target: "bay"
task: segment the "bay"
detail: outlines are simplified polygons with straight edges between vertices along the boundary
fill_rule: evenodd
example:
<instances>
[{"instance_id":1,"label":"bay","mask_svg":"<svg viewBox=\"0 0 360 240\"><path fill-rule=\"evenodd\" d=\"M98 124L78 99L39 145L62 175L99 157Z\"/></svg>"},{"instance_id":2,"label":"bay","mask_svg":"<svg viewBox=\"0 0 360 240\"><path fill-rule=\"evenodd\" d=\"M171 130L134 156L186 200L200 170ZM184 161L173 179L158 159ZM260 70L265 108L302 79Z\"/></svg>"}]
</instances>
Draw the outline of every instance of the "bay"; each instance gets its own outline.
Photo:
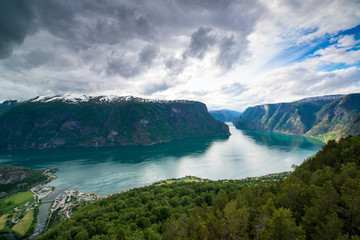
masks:
<instances>
[{"instance_id":1,"label":"bay","mask_svg":"<svg viewBox=\"0 0 360 240\"><path fill-rule=\"evenodd\" d=\"M323 145L321 141L300 136L271 132L238 130L229 122L231 136L227 137L187 139L149 146L127 147L95 148L62 149L46 150L28 150L12 152L0 152L0 164L29 167L39 169L60 168L56 174L58 178L49 184L54 186L86 192L92 192L104 195L136 187L140 187L153 182L165 179L183 177L189 175L215 180L222 179L238 179L247 177L262 176L266 174L292 170L292 165L300 165L303 160L319 151Z\"/></svg>"}]
</instances>

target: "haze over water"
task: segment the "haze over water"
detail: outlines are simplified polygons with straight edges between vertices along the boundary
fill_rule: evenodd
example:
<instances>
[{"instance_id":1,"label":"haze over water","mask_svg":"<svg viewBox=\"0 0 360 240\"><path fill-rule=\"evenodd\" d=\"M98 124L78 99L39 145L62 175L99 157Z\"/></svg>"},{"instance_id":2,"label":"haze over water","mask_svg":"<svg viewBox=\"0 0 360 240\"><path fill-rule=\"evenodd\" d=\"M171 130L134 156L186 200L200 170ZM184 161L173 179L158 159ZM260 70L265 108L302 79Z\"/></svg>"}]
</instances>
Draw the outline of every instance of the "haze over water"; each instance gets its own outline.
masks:
<instances>
[{"instance_id":1,"label":"haze over water","mask_svg":"<svg viewBox=\"0 0 360 240\"><path fill-rule=\"evenodd\" d=\"M0 164L22 166L41 169L57 167L59 171L55 174L59 177L50 183L50 185L87 192L92 192L105 195L119 191L142 186L159 180L182 177L189 175L215 180L220 179L238 179L248 177L261 176L266 174L292 170L291 165L300 165L303 160L320 150L323 145L320 141L306 137L270 132L248 131L237 130L233 125L229 124L231 136L227 138L207 138L179 140L171 142L152 146L133 147L68 149L46 150L31 150L0 153Z\"/></svg>"}]
</instances>

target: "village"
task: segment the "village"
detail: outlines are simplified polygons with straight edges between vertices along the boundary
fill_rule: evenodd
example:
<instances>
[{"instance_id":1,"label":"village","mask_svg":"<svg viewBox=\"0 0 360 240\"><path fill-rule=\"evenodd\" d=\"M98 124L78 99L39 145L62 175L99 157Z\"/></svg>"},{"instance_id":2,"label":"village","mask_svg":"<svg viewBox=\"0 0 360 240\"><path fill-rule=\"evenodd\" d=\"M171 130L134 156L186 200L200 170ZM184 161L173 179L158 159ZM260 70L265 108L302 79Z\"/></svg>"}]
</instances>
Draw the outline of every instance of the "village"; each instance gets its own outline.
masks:
<instances>
[{"instance_id":1,"label":"village","mask_svg":"<svg viewBox=\"0 0 360 240\"><path fill-rule=\"evenodd\" d=\"M84 193L79 191L57 188L53 186L49 186L44 183L42 183L30 189L30 191L19 193L14 195L14 199L9 200L6 207L9 209L8 214L4 214L4 219L3 228L12 229L22 235L24 235L28 229L18 228L24 224L24 222L28 222L29 228L37 214L37 216L37 229L41 228L40 234L43 230L45 226L47 226L50 222L54 223L53 219L65 219L70 218L73 212L76 207L90 203L103 198L103 197L97 194L89 193ZM42 214L38 214L39 209L46 207L45 211L50 213ZM21 205L15 205L15 201L22 201ZM51 172L48 177L54 178Z\"/></svg>"},{"instance_id":2,"label":"village","mask_svg":"<svg viewBox=\"0 0 360 240\"><path fill-rule=\"evenodd\" d=\"M92 193L85 193L73 190L65 190L56 197L52 205L51 210L50 208L51 213L57 212L59 214L63 216L63 219L70 218L72 214L73 208L82 204L85 204L93 202L102 198L100 195Z\"/></svg>"}]
</instances>

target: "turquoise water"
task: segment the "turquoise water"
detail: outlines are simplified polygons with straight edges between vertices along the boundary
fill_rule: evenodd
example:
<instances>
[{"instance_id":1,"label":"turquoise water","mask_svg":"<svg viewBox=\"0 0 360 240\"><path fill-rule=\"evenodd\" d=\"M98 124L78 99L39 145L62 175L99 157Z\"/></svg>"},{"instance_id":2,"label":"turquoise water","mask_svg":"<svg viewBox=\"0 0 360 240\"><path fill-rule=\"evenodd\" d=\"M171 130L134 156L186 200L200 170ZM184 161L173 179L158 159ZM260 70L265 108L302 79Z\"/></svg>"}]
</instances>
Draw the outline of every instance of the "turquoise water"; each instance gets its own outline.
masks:
<instances>
[{"instance_id":1,"label":"turquoise water","mask_svg":"<svg viewBox=\"0 0 360 240\"><path fill-rule=\"evenodd\" d=\"M53 167L59 168L56 180L52 181L50 185L87 192L92 192L104 195L115 192L145 185L162 179L175 178L191 175L214 180L221 179L236 179L292 170L291 165L300 165L303 160L320 150L323 143L314 139L291 135L270 132L246 131L235 129L233 125L229 124L231 136L224 138L205 138L180 140L169 143L139 147L129 147L50 150L43 150L0 153L0 164L14 165L42 169Z\"/></svg>"}]
</instances>

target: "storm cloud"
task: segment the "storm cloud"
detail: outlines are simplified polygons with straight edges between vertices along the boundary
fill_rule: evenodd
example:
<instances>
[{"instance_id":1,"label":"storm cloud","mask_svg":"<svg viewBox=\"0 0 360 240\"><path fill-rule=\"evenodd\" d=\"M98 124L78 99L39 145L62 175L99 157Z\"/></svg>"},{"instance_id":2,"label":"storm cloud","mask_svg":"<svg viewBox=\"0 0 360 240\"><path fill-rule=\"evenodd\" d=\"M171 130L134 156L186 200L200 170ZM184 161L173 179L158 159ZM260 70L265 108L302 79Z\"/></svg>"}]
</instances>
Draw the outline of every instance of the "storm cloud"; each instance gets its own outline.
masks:
<instances>
[{"instance_id":1,"label":"storm cloud","mask_svg":"<svg viewBox=\"0 0 360 240\"><path fill-rule=\"evenodd\" d=\"M191 35L191 41L189 46L187 50L184 54L185 54L185 56L195 57L201 59L203 58L207 50L216 42L215 37L211 36L211 28L200 27L198 30Z\"/></svg>"},{"instance_id":2,"label":"storm cloud","mask_svg":"<svg viewBox=\"0 0 360 240\"><path fill-rule=\"evenodd\" d=\"M108 59L106 73L109 75L119 75L125 78L129 78L134 77L138 75L147 70L152 64L158 53L158 50L155 46L147 45L142 48L138 55L137 59L132 59L131 57L127 57L122 54L115 51L112 52Z\"/></svg>"},{"instance_id":3,"label":"storm cloud","mask_svg":"<svg viewBox=\"0 0 360 240\"><path fill-rule=\"evenodd\" d=\"M232 68L233 64L237 63L242 55L244 55L242 53L246 51L246 48L242 48L242 46L247 44L247 40L242 40L246 43L237 43L235 39L234 35L232 35L228 37L225 37L221 40L219 48L219 53L217 57L216 61L219 65L228 70Z\"/></svg>"},{"instance_id":4,"label":"storm cloud","mask_svg":"<svg viewBox=\"0 0 360 240\"><path fill-rule=\"evenodd\" d=\"M12 53L15 47L23 43L26 36L36 31L36 26L34 25L33 18L34 16L31 7L31 2L24 0L5 0L1 2L0 15L0 59L9 57Z\"/></svg>"},{"instance_id":5,"label":"storm cloud","mask_svg":"<svg viewBox=\"0 0 360 240\"><path fill-rule=\"evenodd\" d=\"M2 0L0 11L0 101L11 98L26 99L39 95L49 95L63 93L134 95L141 97L173 99L179 98L200 100L211 105L242 109L247 101L252 104L301 97L318 93L324 94L345 93L360 90L357 79L359 67L359 44L359 33L360 17L358 13L360 6L357 0L321 0L308 1L276 0L272 2L237 0L156 0L152 1L114 0L95 1L91 0L31 0ZM303 82L309 83L305 89Z\"/></svg>"}]
</instances>

